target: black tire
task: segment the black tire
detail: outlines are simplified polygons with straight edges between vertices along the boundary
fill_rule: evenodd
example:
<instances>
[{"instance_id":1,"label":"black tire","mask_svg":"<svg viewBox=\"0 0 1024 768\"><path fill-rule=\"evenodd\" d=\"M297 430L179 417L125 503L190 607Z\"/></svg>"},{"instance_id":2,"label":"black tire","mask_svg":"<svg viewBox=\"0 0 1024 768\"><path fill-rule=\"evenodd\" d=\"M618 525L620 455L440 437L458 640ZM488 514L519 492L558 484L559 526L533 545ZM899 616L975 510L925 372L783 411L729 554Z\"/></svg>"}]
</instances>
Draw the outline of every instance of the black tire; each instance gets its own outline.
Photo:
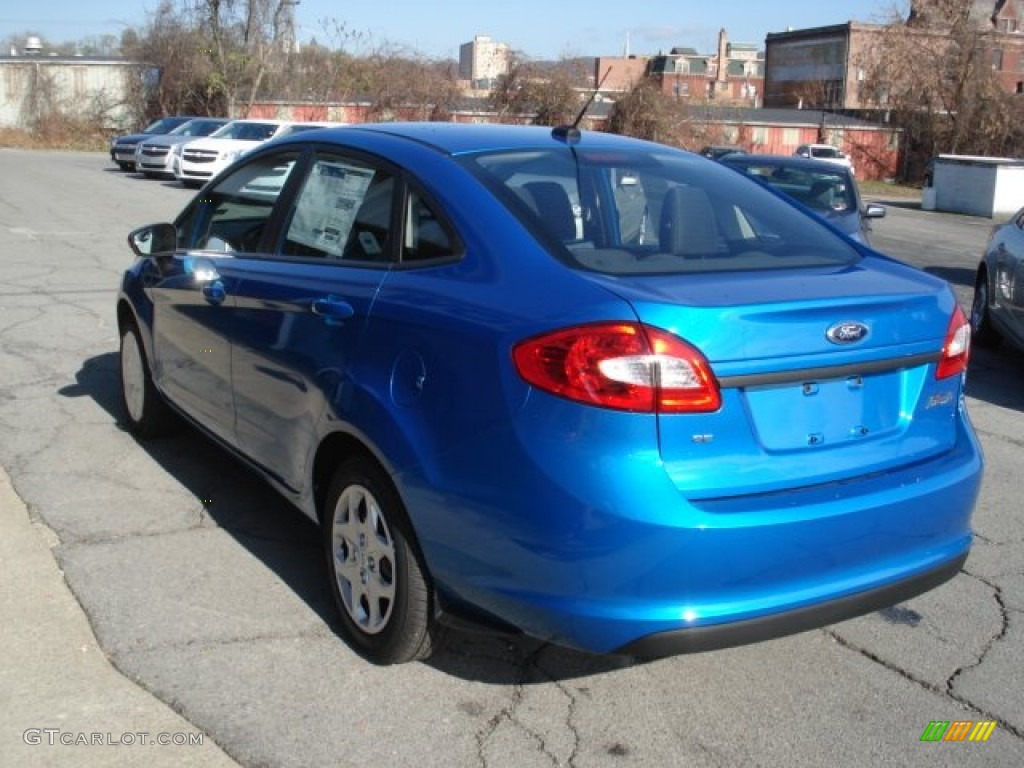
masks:
<instances>
[{"instance_id":1,"label":"black tire","mask_svg":"<svg viewBox=\"0 0 1024 768\"><path fill-rule=\"evenodd\" d=\"M980 348L995 348L1001 343L1001 336L992 323L989 310L989 287L986 270L979 270L975 286L970 317L972 336L972 342Z\"/></svg>"},{"instance_id":2,"label":"black tire","mask_svg":"<svg viewBox=\"0 0 1024 768\"><path fill-rule=\"evenodd\" d=\"M134 163L124 162L118 161L118 165L121 170L125 172L130 172L134 170Z\"/></svg>"},{"instance_id":3,"label":"black tire","mask_svg":"<svg viewBox=\"0 0 1024 768\"><path fill-rule=\"evenodd\" d=\"M154 386L144 347L137 327L132 321L122 328L119 354L122 408L129 431L140 437L156 437L169 431L174 421L174 414Z\"/></svg>"},{"instance_id":4,"label":"black tire","mask_svg":"<svg viewBox=\"0 0 1024 768\"><path fill-rule=\"evenodd\" d=\"M408 662L428 657L438 645L438 629L434 620L435 595L429 576L418 550L404 506L385 472L373 461L362 457L346 460L336 470L326 497L322 518L324 545L332 591L341 617L342 634L351 647L373 663L384 665Z\"/></svg>"}]
</instances>

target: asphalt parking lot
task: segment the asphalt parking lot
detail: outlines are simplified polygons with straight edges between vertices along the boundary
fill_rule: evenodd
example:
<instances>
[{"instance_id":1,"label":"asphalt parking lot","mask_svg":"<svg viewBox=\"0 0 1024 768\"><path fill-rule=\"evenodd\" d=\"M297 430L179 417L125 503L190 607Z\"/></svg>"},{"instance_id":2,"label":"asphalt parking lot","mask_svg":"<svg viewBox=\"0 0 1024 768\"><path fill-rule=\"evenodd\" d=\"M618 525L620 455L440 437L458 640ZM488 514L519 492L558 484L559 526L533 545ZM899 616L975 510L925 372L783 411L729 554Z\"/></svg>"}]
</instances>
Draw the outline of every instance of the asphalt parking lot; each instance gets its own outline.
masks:
<instances>
[{"instance_id":1,"label":"asphalt parking lot","mask_svg":"<svg viewBox=\"0 0 1024 768\"><path fill-rule=\"evenodd\" d=\"M827 628L756 645L647 663L588 656L517 638L462 634L428 662L388 668L370 666L339 640L315 527L195 431L141 445L120 427L115 296L120 273L131 257L124 237L131 227L172 218L193 192L117 171L103 154L0 151L0 462L61 569L109 662L142 694L155 696L242 766L535 766L907 766L1024 764L1024 550L1020 471L1024 434L1024 356L1011 350L975 351L968 379L968 406L988 459L986 478L975 517L976 543L963 573L944 586L900 606ZM919 210L915 203L894 203L875 227L874 246L951 281L966 310L970 303L974 269L992 221ZM74 706L28 721L32 692L0 692L0 765L88 765L91 746L25 745L24 729L54 727L76 733L102 731L96 712ZM920 739L931 721L997 722L987 742L931 742ZM118 746L115 765L153 765L150 750L136 744ZM17 675L9 659L0 653L0 680ZM7 647L14 631L0 616L0 638Z\"/></svg>"}]
</instances>

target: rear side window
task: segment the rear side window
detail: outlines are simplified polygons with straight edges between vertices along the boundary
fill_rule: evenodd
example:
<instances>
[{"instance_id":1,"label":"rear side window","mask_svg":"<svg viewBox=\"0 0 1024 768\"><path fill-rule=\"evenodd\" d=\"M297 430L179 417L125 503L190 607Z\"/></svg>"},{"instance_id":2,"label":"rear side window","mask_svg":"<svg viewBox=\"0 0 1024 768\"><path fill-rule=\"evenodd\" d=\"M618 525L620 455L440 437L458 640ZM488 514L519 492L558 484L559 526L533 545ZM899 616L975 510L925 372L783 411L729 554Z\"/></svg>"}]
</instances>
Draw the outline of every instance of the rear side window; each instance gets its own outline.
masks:
<instances>
[{"instance_id":1,"label":"rear side window","mask_svg":"<svg viewBox=\"0 0 1024 768\"><path fill-rule=\"evenodd\" d=\"M325 154L317 157L297 196L289 216L280 251L284 255L375 262L392 260L391 247L392 211L396 182L390 173L355 160Z\"/></svg>"},{"instance_id":2,"label":"rear side window","mask_svg":"<svg viewBox=\"0 0 1024 768\"><path fill-rule=\"evenodd\" d=\"M455 239L430 203L417 192L409 190L405 206L402 262L416 262L453 257L457 255L458 249Z\"/></svg>"},{"instance_id":3,"label":"rear side window","mask_svg":"<svg viewBox=\"0 0 1024 768\"><path fill-rule=\"evenodd\" d=\"M859 258L858 251L812 216L789 204L730 169L676 150L588 149L582 143L574 148L499 152L462 159L554 253L572 266L611 274L684 273L793 268L850 264Z\"/></svg>"}]
</instances>

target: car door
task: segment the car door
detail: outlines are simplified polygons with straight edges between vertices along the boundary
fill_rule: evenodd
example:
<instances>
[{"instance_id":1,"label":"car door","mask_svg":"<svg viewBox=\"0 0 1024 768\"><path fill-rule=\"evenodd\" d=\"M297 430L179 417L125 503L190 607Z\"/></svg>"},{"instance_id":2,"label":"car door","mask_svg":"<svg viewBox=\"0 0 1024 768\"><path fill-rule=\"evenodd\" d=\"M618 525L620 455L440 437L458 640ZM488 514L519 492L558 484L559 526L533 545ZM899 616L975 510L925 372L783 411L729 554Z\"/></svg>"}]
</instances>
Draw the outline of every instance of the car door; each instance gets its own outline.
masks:
<instances>
[{"instance_id":1,"label":"car door","mask_svg":"<svg viewBox=\"0 0 1024 768\"><path fill-rule=\"evenodd\" d=\"M1018 339L1024 339L1024 214L1019 214L1013 222L1002 229L1002 237L997 246L995 283L996 299L1006 309L1003 318Z\"/></svg>"},{"instance_id":2,"label":"car door","mask_svg":"<svg viewBox=\"0 0 1024 768\"><path fill-rule=\"evenodd\" d=\"M396 197L399 185L395 174L379 165L332 150L315 153L277 232L275 254L251 261L235 294L237 316L231 365L239 444L243 452L288 487L299 491L321 419L329 406L339 413L359 406L351 399L356 396L347 375L358 348L378 289L396 258Z\"/></svg>"},{"instance_id":3,"label":"car door","mask_svg":"<svg viewBox=\"0 0 1024 768\"><path fill-rule=\"evenodd\" d=\"M148 280L148 291L153 303L154 378L161 391L198 424L220 438L234 445L234 399L231 389L231 349L236 301L234 294L252 257L259 253L277 199L300 154L292 150L265 157L245 165L194 200L177 221L178 250L173 258L162 263L159 274Z\"/></svg>"}]
</instances>

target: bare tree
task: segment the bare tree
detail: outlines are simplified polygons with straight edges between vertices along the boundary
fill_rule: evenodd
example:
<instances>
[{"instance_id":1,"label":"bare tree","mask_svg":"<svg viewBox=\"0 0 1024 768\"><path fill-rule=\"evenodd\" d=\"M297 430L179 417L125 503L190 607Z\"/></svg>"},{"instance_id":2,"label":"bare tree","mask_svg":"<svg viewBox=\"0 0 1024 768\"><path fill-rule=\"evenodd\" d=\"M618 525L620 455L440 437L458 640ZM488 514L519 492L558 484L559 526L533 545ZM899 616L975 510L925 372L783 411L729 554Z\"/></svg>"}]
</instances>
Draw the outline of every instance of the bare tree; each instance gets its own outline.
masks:
<instances>
[{"instance_id":1,"label":"bare tree","mask_svg":"<svg viewBox=\"0 0 1024 768\"><path fill-rule=\"evenodd\" d=\"M133 30L122 35L122 48L125 56L139 63L136 74L131 84L130 101L138 123L165 114L225 114L226 104L219 76L214 67L208 41L189 16L182 13L172 0L163 0L142 30Z\"/></svg>"},{"instance_id":2,"label":"bare tree","mask_svg":"<svg viewBox=\"0 0 1024 768\"><path fill-rule=\"evenodd\" d=\"M288 0L200 0L199 11L205 21L203 27L208 33L216 86L223 92L228 117L238 117L240 111L247 114L259 90L270 60L281 53L273 43L273 22L279 5Z\"/></svg>"},{"instance_id":3,"label":"bare tree","mask_svg":"<svg viewBox=\"0 0 1024 768\"><path fill-rule=\"evenodd\" d=\"M349 70L341 85L360 95L370 103L368 117L375 121L401 120L447 120L457 105L460 95L453 63L431 60L403 47L385 43L368 55L350 62Z\"/></svg>"},{"instance_id":4,"label":"bare tree","mask_svg":"<svg viewBox=\"0 0 1024 768\"><path fill-rule=\"evenodd\" d=\"M512 60L506 73L498 77L489 99L491 105L504 120L517 117L539 125L558 125L572 122L586 98L581 91L580 85L590 80L589 72L579 59L565 59L558 62L554 67L546 68L526 60L518 53Z\"/></svg>"},{"instance_id":5,"label":"bare tree","mask_svg":"<svg viewBox=\"0 0 1024 768\"><path fill-rule=\"evenodd\" d=\"M907 17L883 26L861 54L858 64L864 75L859 96L862 104L892 113L907 135L911 150L927 156L938 152L1000 154L1017 143L1020 135L1019 106L1004 92L997 79L999 42L990 20L978 11L978 4L968 0L915 0Z\"/></svg>"},{"instance_id":6,"label":"bare tree","mask_svg":"<svg viewBox=\"0 0 1024 768\"><path fill-rule=\"evenodd\" d=\"M299 50L291 52L284 63L284 67L268 74L265 83L265 91L268 95L287 100L334 101L348 99L360 92L355 80L356 72L359 68L355 57L348 49L365 44L365 36L349 28L345 23L332 19L322 19L320 23L320 35L302 45Z\"/></svg>"},{"instance_id":7,"label":"bare tree","mask_svg":"<svg viewBox=\"0 0 1024 768\"><path fill-rule=\"evenodd\" d=\"M609 117L608 130L612 132L658 142L685 146L687 137L687 108L685 103L665 94L654 80L649 79L640 82L614 104Z\"/></svg>"}]
</instances>

